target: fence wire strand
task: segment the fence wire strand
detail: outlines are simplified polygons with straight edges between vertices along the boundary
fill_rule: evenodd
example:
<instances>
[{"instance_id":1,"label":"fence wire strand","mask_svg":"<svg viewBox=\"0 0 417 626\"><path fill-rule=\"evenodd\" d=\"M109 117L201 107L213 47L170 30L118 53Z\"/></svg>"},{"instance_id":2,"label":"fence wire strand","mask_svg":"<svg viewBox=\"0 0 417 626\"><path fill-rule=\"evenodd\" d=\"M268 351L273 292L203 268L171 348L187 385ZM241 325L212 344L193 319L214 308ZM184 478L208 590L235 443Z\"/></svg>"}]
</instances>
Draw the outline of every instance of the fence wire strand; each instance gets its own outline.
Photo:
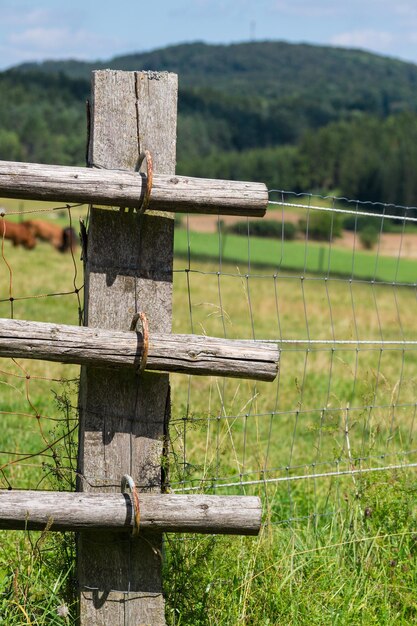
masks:
<instances>
[{"instance_id":1,"label":"fence wire strand","mask_svg":"<svg viewBox=\"0 0 417 626\"><path fill-rule=\"evenodd\" d=\"M272 190L266 221L274 236L262 238L253 219L188 216L177 223L174 275L173 331L272 342L280 347L280 368L274 384L173 374L173 400L171 425L170 475L167 489L183 493L260 494L267 503L271 524L289 524L327 518L341 507L348 487L358 490L362 478L384 471L396 472L417 467L416 423L417 337L415 332L417 209ZM78 371L57 366L10 359L2 361L0 385L4 392L1 412L4 436L0 440L0 485L6 489L55 487L58 482L70 489L77 475L73 445L77 429L75 390L64 391L77 380ZM34 251L11 246L2 227L0 311L4 317L74 323L82 323L80 266L72 250L66 257L43 242ZM59 216L73 229L76 205L8 212L4 219L23 221L33 212ZM94 487L119 486L121 476L94 476ZM44 400L54 395L56 403Z\"/></svg>"},{"instance_id":2,"label":"fence wire strand","mask_svg":"<svg viewBox=\"0 0 417 626\"><path fill-rule=\"evenodd\" d=\"M21 359L3 359L0 374L0 385L2 389L2 433L0 445L0 486L9 489L73 489L77 462L75 455L78 421L75 399L78 387L78 369L73 366L63 368L60 364L43 363ZM39 206L27 208L22 205L18 211L2 209L0 225L1 247L0 272L3 276L0 288L0 316L63 323L82 323L82 295L83 285L80 281L76 250L78 237L75 232L73 213L83 206L66 204L57 207ZM42 219L35 222L26 221L33 214L42 214ZM45 236L34 230L35 226L46 229ZM65 249L65 227L69 238Z\"/></svg>"},{"instance_id":3,"label":"fence wire strand","mask_svg":"<svg viewBox=\"0 0 417 626\"><path fill-rule=\"evenodd\" d=\"M171 427L174 466L170 486L174 491L212 491L219 493L274 493L273 523L329 514L340 506L345 480L352 484L367 473L416 467L415 431L417 366L417 339L414 329L417 276L416 270L417 208L270 189L270 207L264 220L271 232L266 238L257 223L249 218L203 217L190 216L177 224L175 278L174 327L230 338L248 338L277 343L281 352L279 373L274 384L241 381L189 378L184 401L181 379L174 376L174 400ZM187 301L189 320L185 323L179 301Z\"/></svg>"}]
</instances>

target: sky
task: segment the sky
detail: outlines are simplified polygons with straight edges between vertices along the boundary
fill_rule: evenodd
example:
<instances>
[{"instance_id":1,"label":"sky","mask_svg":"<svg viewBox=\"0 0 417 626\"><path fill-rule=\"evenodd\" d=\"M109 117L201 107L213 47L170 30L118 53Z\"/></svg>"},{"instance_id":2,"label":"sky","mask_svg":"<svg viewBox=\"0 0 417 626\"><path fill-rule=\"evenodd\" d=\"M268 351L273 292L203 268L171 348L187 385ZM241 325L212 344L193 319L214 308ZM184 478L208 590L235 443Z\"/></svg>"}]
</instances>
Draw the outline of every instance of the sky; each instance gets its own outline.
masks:
<instances>
[{"instance_id":1,"label":"sky","mask_svg":"<svg viewBox=\"0 0 417 626\"><path fill-rule=\"evenodd\" d=\"M21 0L0 0L0 70L27 61L74 58L85 60L105 60L121 54L146 51L179 43L197 41L225 44L253 40L280 40L365 49L377 53L417 63L417 0L301 0L146 0Z\"/></svg>"}]
</instances>

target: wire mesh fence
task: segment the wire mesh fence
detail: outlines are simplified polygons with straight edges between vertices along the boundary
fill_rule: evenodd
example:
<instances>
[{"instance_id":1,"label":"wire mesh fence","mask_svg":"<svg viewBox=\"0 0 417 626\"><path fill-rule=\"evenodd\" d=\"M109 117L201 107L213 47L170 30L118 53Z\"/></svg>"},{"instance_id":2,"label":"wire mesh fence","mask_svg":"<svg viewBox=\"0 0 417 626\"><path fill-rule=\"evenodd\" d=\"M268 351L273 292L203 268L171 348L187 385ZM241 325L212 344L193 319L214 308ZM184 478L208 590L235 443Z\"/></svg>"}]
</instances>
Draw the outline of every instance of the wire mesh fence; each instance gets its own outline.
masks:
<instances>
[{"instance_id":1,"label":"wire mesh fence","mask_svg":"<svg viewBox=\"0 0 417 626\"><path fill-rule=\"evenodd\" d=\"M78 424L76 409L78 369L55 364L17 359L2 359L0 382L2 390L2 431L0 449L0 483L3 488L23 489L73 488L76 465L76 440ZM78 241L74 226L78 229L77 217L81 209L80 205L68 205L53 207L35 203L32 207L10 203L9 209L1 209L0 230L1 244L0 267L0 317L54 322L81 323L83 278L79 260ZM70 238L64 246L65 236Z\"/></svg>"},{"instance_id":2,"label":"wire mesh fence","mask_svg":"<svg viewBox=\"0 0 417 626\"><path fill-rule=\"evenodd\" d=\"M416 292L416 208L363 202L338 198L271 190L268 219L270 237L258 237L259 226L248 219L234 225L225 219L184 218L176 232L177 265L175 270L176 298L173 321L177 329L231 337L243 337L278 342L281 350L280 371L275 385L191 378L186 386L176 379L174 389L174 413L171 426L175 470L171 474L171 488L187 492L206 490L221 493L261 493L272 507L269 518L274 524L334 513L342 505L346 483L353 487L363 474L417 466L415 433L416 407L415 396L417 343L414 328ZM187 323L184 319L184 302L188 309Z\"/></svg>"},{"instance_id":3,"label":"wire mesh fence","mask_svg":"<svg viewBox=\"0 0 417 626\"><path fill-rule=\"evenodd\" d=\"M271 190L268 217L259 221L213 216L189 216L178 219L175 240L173 331L276 342L281 350L279 375L274 383L178 375L172 375L172 411L167 488L177 493L260 494L264 503L266 527L277 530L269 562L261 563L263 542L247 544L252 566L238 585L226 569L215 576L207 572L210 588L246 594L257 606L285 561L304 563L313 554L325 554L329 562L340 557L334 546L362 545L364 554L379 536L384 550L393 537L414 533L406 518L403 526L364 528L354 536L336 532L333 524L325 545L306 538L302 546L289 545L285 526L300 529L336 518L335 513L345 510L344 529L352 527L354 515L345 502L362 490L364 478L417 467L416 410L417 339L414 330L417 279L415 269L417 230L416 208L353 202L348 200ZM2 429L0 451L0 483L3 489L73 489L76 473L78 367L17 359L3 359L0 372ZM78 250L62 254L46 241L29 250L11 244L6 237L8 221L19 223L34 217L31 213L44 210L47 221L71 228L84 207L37 208L9 211L2 217L0 316L72 324L81 323L83 278ZM203 573L197 562L195 578L189 577L192 559L206 559L209 551L227 545L228 539L192 539L192 552L185 537L167 536L168 605L174 612L183 597L201 597L191 590ZM25 579L22 571L11 579L11 589ZM370 509L363 502L363 519ZM261 222L269 237L259 232Z\"/></svg>"},{"instance_id":4,"label":"wire mesh fence","mask_svg":"<svg viewBox=\"0 0 417 626\"><path fill-rule=\"evenodd\" d=\"M173 415L171 423L172 454L170 486L173 490L249 493L257 490L274 496L274 522L329 512L339 505L343 480L355 480L355 476L388 468L414 467L417 463L414 435L416 413L415 388L416 341L414 330L414 308L416 296L415 247L417 212L414 208L271 190L267 221L273 237L259 237L257 222L224 218L188 216L181 220L176 231L174 331L278 342L281 350L280 372L275 384L191 377L174 376ZM78 372L50 364L41 364L12 360L2 367L3 385L7 400L2 414L19 425L19 438L13 438L7 425L0 456L3 487L32 487L42 485L56 470L55 446L76 430L76 417L61 416L63 379L76 379ZM65 256L43 242L39 247L43 261L36 259L37 250L24 251L7 242L7 220L24 223L35 213L48 213L71 227L76 206L22 209L3 215L1 256L3 275L0 308L1 316L57 322L81 322L82 272L72 250ZM57 408L52 417L45 414L45 397L53 398ZM72 461L65 454L59 463ZM34 466L41 471L34 480ZM75 411L73 391L70 408ZM51 253L45 264L45 249Z\"/></svg>"}]
</instances>

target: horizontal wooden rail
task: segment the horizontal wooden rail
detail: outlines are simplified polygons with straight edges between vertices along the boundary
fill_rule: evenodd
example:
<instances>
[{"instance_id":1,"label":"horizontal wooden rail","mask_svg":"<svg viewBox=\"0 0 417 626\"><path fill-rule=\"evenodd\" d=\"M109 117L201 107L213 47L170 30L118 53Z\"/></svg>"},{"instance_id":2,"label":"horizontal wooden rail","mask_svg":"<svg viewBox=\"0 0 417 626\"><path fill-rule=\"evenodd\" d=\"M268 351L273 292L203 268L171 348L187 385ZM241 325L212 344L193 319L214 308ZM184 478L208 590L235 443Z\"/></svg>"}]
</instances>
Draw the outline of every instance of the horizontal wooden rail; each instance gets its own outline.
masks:
<instances>
[{"instance_id":1,"label":"horizontal wooden rail","mask_svg":"<svg viewBox=\"0 0 417 626\"><path fill-rule=\"evenodd\" d=\"M144 364L147 370L152 370L201 375L214 375L270 381L274 379L278 371L279 351L275 344L249 340L230 340L205 336L151 333L149 337L148 353L146 363L142 364L143 344L143 335L139 332L131 332L107 330L90 327L82 327L0 318L0 357L16 357L69 363L86 364L97 367L139 367Z\"/></svg>"},{"instance_id":2,"label":"horizontal wooden rail","mask_svg":"<svg viewBox=\"0 0 417 626\"><path fill-rule=\"evenodd\" d=\"M80 493L33 491L9 491L1 490L0 495L0 529L26 529L41 530L46 527L54 531L65 531L101 530L124 531L133 529L135 516L133 501L130 494L100 493ZM259 497L247 496L217 496L201 495L149 494L139 493L140 530L166 532L180 532L255 535L259 533L261 522L261 503Z\"/></svg>"},{"instance_id":3,"label":"horizontal wooden rail","mask_svg":"<svg viewBox=\"0 0 417 626\"><path fill-rule=\"evenodd\" d=\"M111 207L140 208L146 191L147 180L145 175L129 171L61 166L0 161L0 197L36 200L83 203ZM172 175L154 174L148 209L161 211L261 217L265 214L268 202L268 194L266 186L260 183L204 179Z\"/></svg>"}]
</instances>

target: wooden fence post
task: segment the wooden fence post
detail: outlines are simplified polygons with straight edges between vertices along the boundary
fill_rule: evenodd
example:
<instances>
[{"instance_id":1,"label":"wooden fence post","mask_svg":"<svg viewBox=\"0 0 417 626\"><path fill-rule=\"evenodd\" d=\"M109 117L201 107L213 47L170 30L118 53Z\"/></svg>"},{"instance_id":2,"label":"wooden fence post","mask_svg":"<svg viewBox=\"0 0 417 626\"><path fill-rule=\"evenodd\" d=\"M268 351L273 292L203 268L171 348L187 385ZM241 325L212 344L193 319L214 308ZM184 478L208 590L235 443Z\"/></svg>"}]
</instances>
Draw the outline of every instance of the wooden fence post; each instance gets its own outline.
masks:
<instances>
[{"instance_id":1,"label":"wooden fence post","mask_svg":"<svg viewBox=\"0 0 417 626\"><path fill-rule=\"evenodd\" d=\"M139 375L129 370L112 371L86 366L82 369L80 395L79 491L120 491L121 476L131 474L140 492L161 490L163 468L161 463L170 409L168 375L145 372ZM143 311L148 317L150 332L171 332L173 237L173 215L152 213L141 215L132 210L108 211L95 207L91 209L85 264L85 325L117 330L128 330L135 312ZM89 160L92 167L135 170L140 152L147 150L152 154L155 173L172 175L175 170L177 76L169 73L105 71L93 73ZM78 544L78 578L80 590L80 624L115 626L165 625L161 575L162 535L142 536L134 540L129 534L108 532L80 533Z\"/></svg>"}]
</instances>

